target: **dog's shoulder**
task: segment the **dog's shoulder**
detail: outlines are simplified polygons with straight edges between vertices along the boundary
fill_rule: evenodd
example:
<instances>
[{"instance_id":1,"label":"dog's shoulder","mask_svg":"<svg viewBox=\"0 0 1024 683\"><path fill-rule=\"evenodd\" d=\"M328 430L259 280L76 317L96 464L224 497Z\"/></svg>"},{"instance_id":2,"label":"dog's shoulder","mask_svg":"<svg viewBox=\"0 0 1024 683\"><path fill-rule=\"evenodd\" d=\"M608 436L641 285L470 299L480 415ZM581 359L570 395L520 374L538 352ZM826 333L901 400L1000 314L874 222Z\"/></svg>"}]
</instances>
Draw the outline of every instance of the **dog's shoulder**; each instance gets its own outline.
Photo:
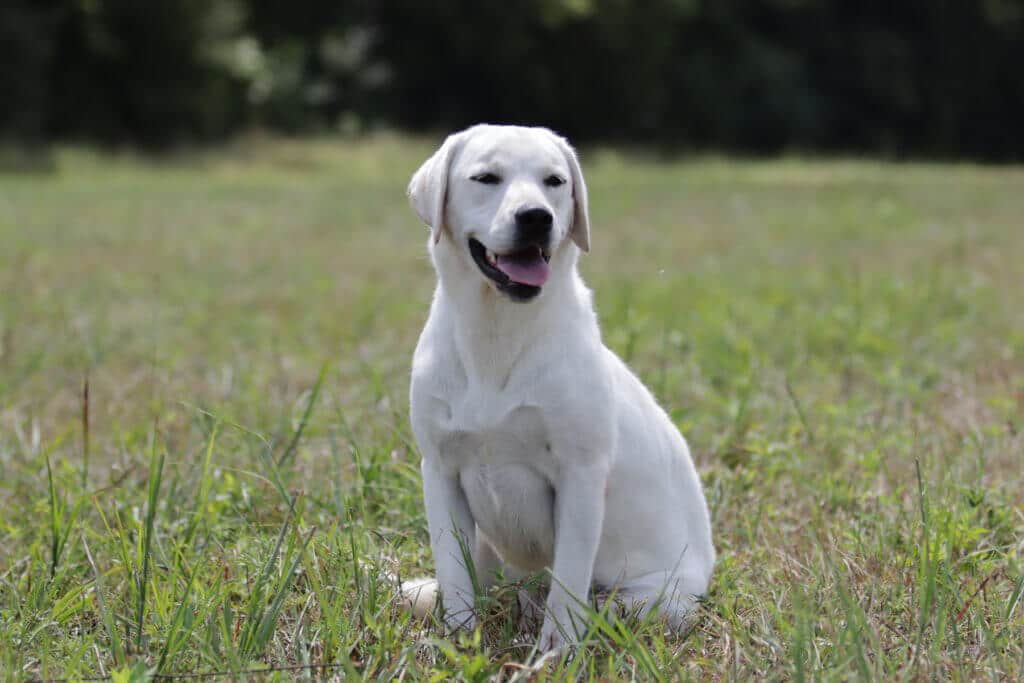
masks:
<instances>
[{"instance_id":1,"label":"dog's shoulder","mask_svg":"<svg viewBox=\"0 0 1024 683\"><path fill-rule=\"evenodd\" d=\"M445 344L443 339L441 339L436 326L432 326L429 321L423 329L413 353L411 374L414 380L423 378L443 370L442 366L447 362L442 350Z\"/></svg>"}]
</instances>

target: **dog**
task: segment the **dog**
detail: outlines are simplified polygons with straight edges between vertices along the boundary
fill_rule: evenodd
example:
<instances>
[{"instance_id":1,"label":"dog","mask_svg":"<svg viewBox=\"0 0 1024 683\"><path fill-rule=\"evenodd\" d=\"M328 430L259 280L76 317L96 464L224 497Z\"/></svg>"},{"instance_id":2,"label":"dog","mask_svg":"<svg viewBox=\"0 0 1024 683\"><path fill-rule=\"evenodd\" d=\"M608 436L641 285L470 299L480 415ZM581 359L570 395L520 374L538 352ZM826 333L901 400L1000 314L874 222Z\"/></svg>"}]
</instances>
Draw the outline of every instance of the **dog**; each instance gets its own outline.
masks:
<instances>
[{"instance_id":1,"label":"dog","mask_svg":"<svg viewBox=\"0 0 1024 683\"><path fill-rule=\"evenodd\" d=\"M437 579L417 579L401 585L405 604L421 617L439 604L447 629L475 628L474 589L486 589L499 575L514 580L548 569L551 578L538 645L546 651L577 642L584 635L589 591L612 591L619 606L643 614L653 609L672 627L683 630L709 584L715 559L707 504L685 440L652 395L619 358L603 344L590 293L577 271L578 254L589 251L591 235L587 191L577 156L566 140L545 128L479 125L451 135L414 174L407 190L413 208L430 229L428 248L438 279L430 312L412 358L410 423L422 458L423 492Z\"/></svg>"}]
</instances>

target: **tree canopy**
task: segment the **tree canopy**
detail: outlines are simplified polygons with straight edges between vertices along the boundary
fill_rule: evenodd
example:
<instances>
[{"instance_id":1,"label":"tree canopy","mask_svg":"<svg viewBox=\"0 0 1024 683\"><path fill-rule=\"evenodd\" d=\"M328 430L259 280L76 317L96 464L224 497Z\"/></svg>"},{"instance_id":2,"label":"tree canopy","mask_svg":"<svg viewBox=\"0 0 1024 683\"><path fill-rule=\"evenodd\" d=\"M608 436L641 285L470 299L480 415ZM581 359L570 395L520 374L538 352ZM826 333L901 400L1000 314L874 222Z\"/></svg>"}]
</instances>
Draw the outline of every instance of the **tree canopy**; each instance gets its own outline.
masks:
<instances>
[{"instance_id":1,"label":"tree canopy","mask_svg":"<svg viewBox=\"0 0 1024 683\"><path fill-rule=\"evenodd\" d=\"M901 2L816 0L517 0L511 2L344 0L285 3L263 0L9 0L0 7L0 54L9 55L0 69L0 134L14 139L85 139L155 145L218 139L247 126L259 126L290 133L338 129L358 131L382 125L421 130L448 130L479 121L546 124L580 141L651 142L673 149L716 149L756 153L795 149L1008 160L1024 157L1024 137L1018 133L1024 116L1024 3L1020 0L905 0Z\"/></svg>"}]
</instances>

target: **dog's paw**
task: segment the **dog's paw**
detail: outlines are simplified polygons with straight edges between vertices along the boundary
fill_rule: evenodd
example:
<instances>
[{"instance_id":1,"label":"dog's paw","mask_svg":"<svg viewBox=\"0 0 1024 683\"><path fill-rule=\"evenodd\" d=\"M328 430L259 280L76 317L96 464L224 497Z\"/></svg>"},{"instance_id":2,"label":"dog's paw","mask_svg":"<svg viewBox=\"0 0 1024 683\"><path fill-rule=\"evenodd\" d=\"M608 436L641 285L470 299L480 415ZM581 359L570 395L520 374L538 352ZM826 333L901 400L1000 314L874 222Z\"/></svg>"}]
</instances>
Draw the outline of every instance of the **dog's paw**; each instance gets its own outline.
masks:
<instances>
[{"instance_id":1,"label":"dog's paw","mask_svg":"<svg viewBox=\"0 0 1024 683\"><path fill-rule=\"evenodd\" d=\"M537 648L540 652L552 655L558 655L567 651L571 652L577 644L575 634L570 633L568 636L560 629L556 621L549 616L545 620L537 644Z\"/></svg>"},{"instance_id":2,"label":"dog's paw","mask_svg":"<svg viewBox=\"0 0 1024 683\"><path fill-rule=\"evenodd\" d=\"M546 629L542 629L538 642L538 650L542 653L559 653L565 648L566 644L565 640L562 634L556 628L549 631Z\"/></svg>"}]
</instances>

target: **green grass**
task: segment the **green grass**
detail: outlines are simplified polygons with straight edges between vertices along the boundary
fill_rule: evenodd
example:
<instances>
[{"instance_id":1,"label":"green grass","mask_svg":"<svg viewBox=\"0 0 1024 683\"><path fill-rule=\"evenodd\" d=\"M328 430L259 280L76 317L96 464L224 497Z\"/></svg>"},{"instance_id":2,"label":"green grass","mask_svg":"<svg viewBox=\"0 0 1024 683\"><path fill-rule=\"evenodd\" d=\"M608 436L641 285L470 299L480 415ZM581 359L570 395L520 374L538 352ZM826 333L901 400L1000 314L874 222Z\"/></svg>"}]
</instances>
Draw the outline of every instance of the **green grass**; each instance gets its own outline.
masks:
<instances>
[{"instance_id":1,"label":"green grass","mask_svg":"<svg viewBox=\"0 0 1024 683\"><path fill-rule=\"evenodd\" d=\"M530 634L517 633L504 591L483 601L483 629L450 642L399 612L387 571L409 576L431 571L416 452L407 421L408 364L435 282L425 249L427 233L404 201L404 183L433 143L385 136L361 142L256 140L164 161L59 150L53 175L0 176L0 666L9 678L166 674L319 665L335 668L279 671L276 678L352 676L481 680L493 677L868 679L1021 679L1024 665L1024 170L799 159L755 162L706 159L667 163L597 149L583 154L592 195L593 251L581 264L595 293L606 341L640 373L687 435L705 485L721 559L695 631L682 638L662 635L656 625L597 620L574 660L529 664Z\"/></svg>"}]
</instances>

